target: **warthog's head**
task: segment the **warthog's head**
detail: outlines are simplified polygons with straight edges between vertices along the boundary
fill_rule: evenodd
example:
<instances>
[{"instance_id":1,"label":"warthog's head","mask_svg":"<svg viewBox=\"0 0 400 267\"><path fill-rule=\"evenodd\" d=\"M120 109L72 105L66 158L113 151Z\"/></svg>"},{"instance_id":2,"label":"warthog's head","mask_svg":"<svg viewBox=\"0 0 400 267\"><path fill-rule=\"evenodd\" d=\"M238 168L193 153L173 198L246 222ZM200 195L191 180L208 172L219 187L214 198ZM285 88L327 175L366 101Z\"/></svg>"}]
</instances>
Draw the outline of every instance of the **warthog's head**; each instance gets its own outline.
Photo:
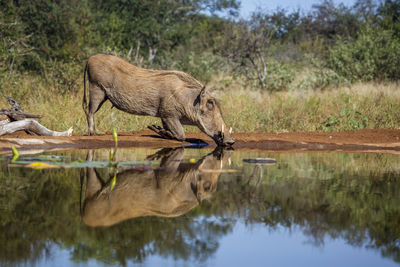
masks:
<instances>
[{"instance_id":1,"label":"warthog's head","mask_svg":"<svg viewBox=\"0 0 400 267\"><path fill-rule=\"evenodd\" d=\"M218 147L210 154L205 157L199 161L198 170L199 171L196 177L196 182L195 187L192 183L192 189L199 203L200 203L204 200L210 200L213 194L217 188L218 180L224 167L232 161L230 160L233 150L230 150L223 148Z\"/></svg>"},{"instance_id":2,"label":"warthog's head","mask_svg":"<svg viewBox=\"0 0 400 267\"><path fill-rule=\"evenodd\" d=\"M224 121L218 100L217 100L208 93L204 86L196 100L195 105L199 105L198 108L198 127L215 141L218 146L231 146L235 143L231 136L232 129L227 127Z\"/></svg>"}]
</instances>

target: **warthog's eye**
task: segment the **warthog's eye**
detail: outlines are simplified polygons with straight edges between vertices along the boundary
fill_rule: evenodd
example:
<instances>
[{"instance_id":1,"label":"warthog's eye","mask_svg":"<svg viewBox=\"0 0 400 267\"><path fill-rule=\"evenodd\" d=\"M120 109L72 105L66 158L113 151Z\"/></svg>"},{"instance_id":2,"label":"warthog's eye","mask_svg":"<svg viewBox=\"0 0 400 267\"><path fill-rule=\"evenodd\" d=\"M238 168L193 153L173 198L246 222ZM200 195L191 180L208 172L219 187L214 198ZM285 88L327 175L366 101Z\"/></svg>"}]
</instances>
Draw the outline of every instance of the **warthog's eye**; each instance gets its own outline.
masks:
<instances>
[{"instance_id":1,"label":"warthog's eye","mask_svg":"<svg viewBox=\"0 0 400 267\"><path fill-rule=\"evenodd\" d=\"M215 104L213 99L209 99L207 102L207 107L210 111L211 110L213 109Z\"/></svg>"}]
</instances>

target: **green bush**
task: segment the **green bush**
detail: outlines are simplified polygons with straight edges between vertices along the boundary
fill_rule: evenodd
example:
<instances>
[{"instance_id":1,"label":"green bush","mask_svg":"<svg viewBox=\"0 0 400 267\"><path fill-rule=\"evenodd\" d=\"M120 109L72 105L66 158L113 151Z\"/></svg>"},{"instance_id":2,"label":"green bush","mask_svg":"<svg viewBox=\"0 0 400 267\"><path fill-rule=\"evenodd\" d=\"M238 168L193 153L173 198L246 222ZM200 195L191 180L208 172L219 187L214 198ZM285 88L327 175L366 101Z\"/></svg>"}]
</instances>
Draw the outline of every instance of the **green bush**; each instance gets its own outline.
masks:
<instances>
[{"instance_id":1,"label":"green bush","mask_svg":"<svg viewBox=\"0 0 400 267\"><path fill-rule=\"evenodd\" d=\"M331 86L338 87L349 84L347 79L339 75L334 71L330 69L322 67L323 68L317 68L314 70L307 73L306 77L302 79L295 89L324 89Z\"/></svg>"},{"instance_id":2,"label":"green bush","mask_svg":"<svg viewBox=\"0 0 400 267\"><path fill-rule=\"evenodd\" d=\"M343 108L340 112L340 114L335 116L336 115L330 115L326 120L321 123L320 124L320 128L325 131L329 131L336 130L336 128L340 127L344 127L350 129L363 129L367 127L369 122L369 119L358 111L351 108Z\"/></svg>"},{"instance_id":3,"label":"green bush","mask_svg":"<svg viewBox=\"0 0 400 267\"><path fill-rule=\"evenodd\" d=\"M208 52L203 53L199 54L192 52L187 55L184 59L179 60L178 63L174 64L172 62L172 68L186 72L190 74L198 80L206 84L210 82L213 76L219 71L220 71L224 63L222 58L218 56Z\"/></svg>"},{"instance_id":4,"label":"green bush","mask_svg":"<svg viewBox=\"0 0 400 267\"><path fill-rule=\"evenodd\" d=\"M288 89L290 83L294 80L295 76L295 72L291 66L287 63L282 61L278 61L274 59L269 59L266 63L266 83L265 81L266 86L266 90L274 91L278 91Z\"/></svg>"},{"instance_id":5,"label":"green bush","mask_svg":"<svg viewBox=\"0 0 400 267\"><path fill-rule=\"evenodd\" d=\"M396 80L400 79L400 40L394 36L393 32L388 30L384 30L377 28L366 27L356 39L348 41L339 38L336 44L331 50L330 56L328 60L328 67L341 76L345 77L352 82L360 81L383 80Z\"/></svg>"}]
</instances>

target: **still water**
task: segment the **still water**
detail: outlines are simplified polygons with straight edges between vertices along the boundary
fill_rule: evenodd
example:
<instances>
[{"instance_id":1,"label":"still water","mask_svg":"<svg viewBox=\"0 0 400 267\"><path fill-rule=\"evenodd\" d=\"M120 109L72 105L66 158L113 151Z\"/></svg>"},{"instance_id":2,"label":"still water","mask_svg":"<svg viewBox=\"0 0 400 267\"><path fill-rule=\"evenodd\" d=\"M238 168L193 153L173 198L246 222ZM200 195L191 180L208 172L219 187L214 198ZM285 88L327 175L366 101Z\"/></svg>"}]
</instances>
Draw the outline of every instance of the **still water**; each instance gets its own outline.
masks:
<instances>
[{"instance_id":1,"label":"still water","mask_svg":"<svg viewBox=\"0 0 400 267\"><path fill-rule=\"evenodd\" d=\"M227 151L203 149L119 149L114 156L118 166L109 164L109 150L73 151L22 156L17 162L10 163L10 157L3 157L0 164L0 265L77 266L258 266L400 266L400 156L388 154L312 153L274 153ZM31 162L44 162L68 168L34 169L25 167ZM255 161L256 158L271 158L277 161Z\"/></svg>"}]
</instances>

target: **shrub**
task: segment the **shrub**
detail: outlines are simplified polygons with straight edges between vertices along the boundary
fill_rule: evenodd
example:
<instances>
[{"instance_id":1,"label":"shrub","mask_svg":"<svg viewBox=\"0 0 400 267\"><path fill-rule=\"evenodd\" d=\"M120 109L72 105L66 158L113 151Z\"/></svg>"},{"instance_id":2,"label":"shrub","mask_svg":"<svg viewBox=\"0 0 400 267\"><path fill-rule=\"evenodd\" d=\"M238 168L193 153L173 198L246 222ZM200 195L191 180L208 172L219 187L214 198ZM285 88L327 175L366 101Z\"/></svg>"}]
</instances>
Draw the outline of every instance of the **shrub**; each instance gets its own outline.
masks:
<instances>
[{"instance_id":1,"label":"shrub","mask_svg":"<svg viewBox=\"0 0 400 267\"><path fill-rule=\"evenodd\" d=\"M211 53L206 52L204 53L198 54L191 52L184 58L180 60L176 64L172 64L172 68L186 72L190 74L198 80L206 84L210 82L213 76L223 67L224 63L222 58L218 56Z\"/></svg>"},{"instance_id":2,"label":"shrub","mask_svg":"<svg viewBox=\"0 0 400 267\"><path fill-rule=\"evenodd\" d=\"M306 54L305 58L312 68L306 69L306 73L305 77L301 79L299 83L295 84L294 89L324 89L328 87L338 87L349 84L349 81L345 78L337 73L333 70L326 67L326 62L319 59L314 55L310 54Z\"/></svg>"},{"instance_id":3,"label":"shrub","mask_svg":"<svg viewBox=\"0 0 400 267\"><path fill-rule=\"evenodd\" d=\"M369 122L369 119L358 111L351 108L343 108L338 116L332 115L328 116L328 118L320 124L320 128L325 131L331 131L338 127L344 127L350 129L363 129L367 127Z\"/></svg>"},{"instance_id":4,"label":"shrub","mask_svg":"<svg viewBox=\"0 0 400 267\"><path fill-rule=\"evenodd\" d=\"M266 80L265 84L266 84L265 90L276 91L283 90L288 88L290 84L294 79L295 75L295 71L291 67L290 65L284 62L278 61L273 59L269 59L266 63Z\"/></svg>"},{"instance_id":5,"label":"shrub","mask_svg":"<svg viewBox=\"0 0 400 267\"><path fill-rule=\"evenodd\" d=\"M330 86L338 87L349 84L348 80L345 78L339 75L334 71L330 69L321 67L320 69L316 68L315 70L311 71L307 74L305 78L303 78L297 86L298 89L324 89Z\"/></svg>"},{"instance_id":6,"label":"shrub","mask_svg":"<svg viewBox=\"0 0 400 267\"><path fill-rule=\"evenodd\" d=\"M360 35L354 40L346 41L339 38L336 44L331 50L330 57L328 60L328 67L341 76L345 77L352 82L360 81L383 80L396 80L400 79L400 40L394 36L393 32L388 30L383 30L376 28L366 27Z\"/></svg>"}]
</instances>

